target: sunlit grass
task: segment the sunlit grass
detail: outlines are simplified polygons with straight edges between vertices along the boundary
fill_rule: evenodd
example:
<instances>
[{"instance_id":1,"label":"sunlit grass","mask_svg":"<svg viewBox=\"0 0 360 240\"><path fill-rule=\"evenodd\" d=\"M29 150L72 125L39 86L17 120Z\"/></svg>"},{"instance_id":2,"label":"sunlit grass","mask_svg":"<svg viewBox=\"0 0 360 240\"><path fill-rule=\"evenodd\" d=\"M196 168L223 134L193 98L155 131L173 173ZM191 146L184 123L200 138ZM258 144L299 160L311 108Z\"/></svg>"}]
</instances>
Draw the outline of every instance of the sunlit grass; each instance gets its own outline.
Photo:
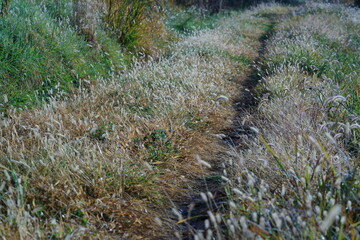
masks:
<instances>
[{"instance_id":1,"label":"sunlit grass","mask_svg":"<svg viewBox=\"0 0 360 240\"><path fill-rule=\"evenodd\" d=\"M240 236L253 239L356 239L359 235L359 171L359 102L358 93L360 73L358 63L359 54L358 41L359 26L354 19L359 19L359 10L331 4L308 4L294 11L293 15L276 27L274 36L268 41L261 71L262 77L259 92L264 94L259 101L257 110L252 116L243 119L243 124L251 129L257 137L251 139L247 136L243 136L242 144L245 148L234 148L229 154L229 164L224 172L224 184L229 198L228 207L229 211L225 213L214 213L208 224L208 235L217 235L219 239L236 239ZM227 229L219 228L224 223Z\"/></svg>"},{"instance_id":2,"label":"sunlit grass","mask_svg":"<svg viewBox=\"0 0 360 240\"><path fill-rule=\"evenodd\" d=\"M2 74L0 135L0 236L7 238L30 239L78 238L101 239L121 236L128 239L143 237L158 239L173 236L175 222L187 222L168 198L179 199L188 193L178 190L189 184L190 179L199 178L202 171L215 165L202 157L221 150L214 139L223 138L220 132L230 124L234 116L232 102L237 96L241 81L245 79L254 60L259 57L260 39L269 31L276 20L281 21L275 28L274 35L268 40L260 71L261 79L257 110L253 115L241 116L240 122L252 132L251 136L242 135L241 147L235 145L225 154L223 176L214 176L218 180L223 179L228 199L226 210L221 212L211 207L215 200L211 192L205 192L199 196L214 210L208 212L209 218L205 223L206 232L197 234L198 239L215 237L219 239L258 238L291 239L349 239L358 237L359 167L359 63L358 10L330 4L310 4L297 8L290 8L277 5L262 5L245 12L191 19L198 13L192 10L170 20L173 27L178 24L186 34L178 34L179 40L166 48L166 54L132 59L130 63L122 64L124 56L114 39L99 29L97 33L98 48L91 46L70 27L69 18L72 9L67 5L59 12L48 2L38 5L31 1L14 0L8 16L0 20L4 36L1 40ZM33 97L39 104L28 111L13 107L25 106ZM16 84L9 84L8 76L20 81ZM41 103L38 93L46 95L46 101ZM169 216L171 208L178 219ZM142 43L130 38L130 43Z\"/></svg>"},{"instance_id":3,"label":"sunlit grass","mask_svg":"<svg viewBox=\"0 0 360 240\"><path fill-rule=\"evenodd\" d=\"M0 124L0 157L2 186L1 191L0 232L4 237L15 236L21 238L72 237L79 238L86 237L100 239L113 234L126 234L130 237L141 235L161 237L169 234L170 222L167 210L171 206L167 196L181 197L187 193L179 193L179 188L200 171L193 159L194 149L226 125L231 117L231 98L236 95L238 82L248 69L250 63L257 55L258 40L264 33L264 27L269 23L267 19L256 15L257 9L223 19L212 29L204 29L184 37L170 46L171 51L162 58L133 60L133 65L119 73L113 72L108 76L79 80L77 88L60 98L51 98L30 110L20 111L8 104L11 96L7 91L1 97L3 111ZM168 222L159 232L153 220L156 216ZM68 60L83 62L76 55ZM76 44L79 37L70 32ZM84 68L92 64L84 60Z\"/></svg>"}]
</instances>

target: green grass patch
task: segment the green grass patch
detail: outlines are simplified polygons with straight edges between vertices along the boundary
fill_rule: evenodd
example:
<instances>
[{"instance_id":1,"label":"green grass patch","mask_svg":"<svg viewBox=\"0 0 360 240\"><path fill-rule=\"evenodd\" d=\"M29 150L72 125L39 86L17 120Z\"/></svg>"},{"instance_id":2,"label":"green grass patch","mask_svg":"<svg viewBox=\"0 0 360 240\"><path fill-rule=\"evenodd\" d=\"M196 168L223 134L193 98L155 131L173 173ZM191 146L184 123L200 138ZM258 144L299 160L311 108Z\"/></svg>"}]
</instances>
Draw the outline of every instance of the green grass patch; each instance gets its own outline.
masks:
<instances>
[{"instance_id":1,"label":"green grass patch","mask_svg":"<svg viewBox=\"0 0 360 240\"><path fill-rule=\"evenodd\" d=\"M346 40L333 39L326 35L321 33L312 33L311 40L309 40L314 46L307 45L305 41L299 44L299 39L303 36L291 34L288 37L294 41L290 42L286 41L279 43L286 51L286 55L276 55L267 60L269 68L266 70L276 69L282 65L292 66L296 65L303 71L310 75L325 79L328 78L335 80L340 88L343 95L347 97L346 108L349 115L360 115L360 100L359 96L360 68L360 62L357 60L360 58L359 47L360 39L358 35L359 28L350 24L342 26L347 30L348 35ZM337 13L332 13L333 18L338 18ZM303 21L302 17L296 21Z\"/></svg>"},{"instance_id":2,"label":"green grass patch","mask_svg":"<svg viewBox=\"0 0 360 240\"><path fill-rule=\"evenodd\" d=\"M60 1L62 5L60 9L55 7L55 3L17 0L11 1L8 14L0 18L0 96L6 95L7 103L0 106L0 112L11 106L20 107L31 106L39 100L53 97L65 92L77 85L81 79L94 79L100 77L108 77L112 74L121 71L124 65L128 63L120 45L104 31L98 30L97 43L92 45L85 41L84 37L77 34L70 24L71 4L66 1Z\"/></svg>"},{"instance_id":3,"label":"green grass patch","mask_svg":"<svg viewBox=\"0 0 360 240\"><path fill-rule=\"evenodd\" d=\"M167 22L167 26L172 29L179 34L190 34L196 31L207 29L213 29L218 21L227 17L231 16L231 11L225 11L215 14L211 14L207 11L195 8L190 8L183 11L173 12L169 12Z\"/></svg>"}]
</instances>

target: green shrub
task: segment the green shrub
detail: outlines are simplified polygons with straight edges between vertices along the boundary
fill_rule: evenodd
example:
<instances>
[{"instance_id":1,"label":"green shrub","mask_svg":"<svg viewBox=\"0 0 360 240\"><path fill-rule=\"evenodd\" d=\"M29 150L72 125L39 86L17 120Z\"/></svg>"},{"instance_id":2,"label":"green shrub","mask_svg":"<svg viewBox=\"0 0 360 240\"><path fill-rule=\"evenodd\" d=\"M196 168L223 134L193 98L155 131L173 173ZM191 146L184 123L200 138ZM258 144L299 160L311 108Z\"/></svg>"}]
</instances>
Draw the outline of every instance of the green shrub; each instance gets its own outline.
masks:
<instances>
[{"instance_id":1,"label":"green shrub","mask_svg":"<svg viewBox=\"0 0 360 240\"><path fill-rule=\"evenodd\" d=\"M134 1L128 0L117 0L113 1L105 0L105 13L104 18L106 25L113 33L120 43L131 49L136 48L144 53L151 54L157 46L151 46L159 44L156 39L161 39L164 35L164 30L160 20L162 17L162 1L146 0L138 0Z\"/></svg>"}]
</instances>

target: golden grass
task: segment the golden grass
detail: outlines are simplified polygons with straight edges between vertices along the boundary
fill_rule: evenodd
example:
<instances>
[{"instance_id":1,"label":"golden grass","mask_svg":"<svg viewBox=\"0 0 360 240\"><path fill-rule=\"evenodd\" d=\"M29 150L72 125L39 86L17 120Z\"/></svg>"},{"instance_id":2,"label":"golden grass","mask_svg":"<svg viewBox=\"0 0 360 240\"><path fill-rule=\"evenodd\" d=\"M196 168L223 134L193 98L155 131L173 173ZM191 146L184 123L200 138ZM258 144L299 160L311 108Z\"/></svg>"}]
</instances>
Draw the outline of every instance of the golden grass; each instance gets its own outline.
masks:
<instances>
[{"instance_id":1,"label":"golden grass","mask_svg":"<svg viewBox=\"0 0 360 240\"><path fill-rule=\"evenodd\" d=\"M214 212L210 214L206 234L198 233L198 239L204 239L215 235L217 239L355 239L359 236L358 226L359 178L358 131L359 115L354 114L347 103L351 97L340 85L352 84L352 79L358 77L360 73L356 70L350 71L344 67L342 72L338 72L339 79L333 79L327 76L331 70L320 72L319 62L330 62L333 51L325 55L324 50L341 51L335 47L338 43L347 50L347 57L358 56L358 49L351 43L359 39L356 33L360 29L355 20L360 11L338 5L310 3L293 11L293 15L277 26L275 34L269 39L263 61L261 86L258 90L263 94L259 101L258 107L247 116L240 116L244 129L249 129L249 134L239 135L242 144L233 148L223 160L228 162L223 178L229 199L227 213ZM336 61L339 65L346 58ZM355 150L348 146L354 146Z\"/></svg>"},{"instance_id":2,"label":"golden grass","mask_svg":"<svg viewBox=\"0 0 360 240\"><path fill-rule=\"evenodd\" d=\"M171 55L165 58L135 63L133 68L111 79L82 82L81 87L63 100L53 99L34 109L22 111L10 110L6 117L2 117L0 122L1 180L0 235L6 238L20 239L37 238L85 238L92 239L115 238L120 235L129 239L140 239L145 236L150 239L158 239L168 235L174 221L167 215L171 205L168 198L182 197L179 191L190 179L199 177L200 171L194 158L194 154L210 155L213 141L211 136L230 123L231 111L231 101L214 101L220 96L232 97L236 95L238 85L237 78L250 66L231 57L245 56L250 60L255 59L258 38L264 33L262 29L267 22L265 18L255 17L256 9L240 15L235 15L219 24L214 30L206 30L185 38L171 46ZM154 223L155 216L165 224L161 227Z\"/></svg>"}]
</instances>

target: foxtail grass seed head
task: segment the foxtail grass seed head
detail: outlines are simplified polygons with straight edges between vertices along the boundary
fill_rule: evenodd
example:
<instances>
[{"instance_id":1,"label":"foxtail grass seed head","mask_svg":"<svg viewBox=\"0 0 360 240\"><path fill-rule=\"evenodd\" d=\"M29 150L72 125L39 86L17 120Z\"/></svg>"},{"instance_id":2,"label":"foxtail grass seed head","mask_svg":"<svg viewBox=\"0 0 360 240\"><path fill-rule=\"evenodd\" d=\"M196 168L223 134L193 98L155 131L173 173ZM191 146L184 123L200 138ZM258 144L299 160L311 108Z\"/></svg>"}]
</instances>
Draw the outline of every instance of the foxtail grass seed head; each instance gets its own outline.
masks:
<instances>
[{"instance_id":1,"label":"foxtail grass seed head","mask_svg":"<svg viewBox=\"0 0 360 240\"><path fill-rule=\"evenodd\" d=\"M281 220L276 212L272 213L271 215L278 229L281 229L282 225L282 220Z\"/></svg>"},{"instance_id":2,"label":"foxtail grass seed head","mask_svg":"<svg viewBox=\"0 0 360 240\"><path fill-rule=\"evenodd\" d=\"M257 223L258 221L258 214L255 212L253 212L252 217L253 221Z\"/></svg>"},{"instance_id":3,"label":"foxtail grass seed head","mask_svg":"<svg viewBox=\"0 0 360 240\"><path fill-rule=\"evenodd\" d=\"M200 194L201 197L204 202L208 202L208 199L206 194L202 192Z\"/></svg>"},{"instance_id":4,"label":"foxtail grass seed head","mask_svg":"<svg viewBox=\"0 0 360 240\"><path fill-rule=\"evenodd\" d=\"M233 191L240 196L244 195L242 194L244 193L237 188L233 188Z\"/></svg>"},{"instance_id":5,"label":"foxtail grass seed head","mask_svg":"<svg viewBox=\"0 0 360 240\"><path fill-rule=\"evenodd\" d=\"M281 196L284 196L286 192L286 188L284 184L282 185Z\"/></svg>"},{"instance_id":6,"label":"foxtail grass seed head","mask_svg":"<svg viewBox=\"0 0 360 240\"><path fill-rule=\"evenodd\" d=\"M329 99L325 100L324 105L327 105L332 102L333 103L337 103L346 102L346 98L344 96L338 95L339 96L335 96L328 98Z\"/></svg>"},{"instance_id":7,"label":"foxtail grass seed head","mask_svg":"<svg viewBox=\"0 0 360 240\"><path fill-rule=\"evenodd\" d=\"M214 215L211 211L207 211L207 213L209 217L211 222L216 225L216 219Z\"/></svg>"},{"instance_id":8,"label":"foxtail grass seed head","mask_svg":"<svg viewBox=\"0 0 360 240\"><path fill-rule=\"evenodd\" d=\"M207 219L206 218L204 225L205 225L205 229L209 229L210 227L210 221Z\"/></svg>"},{"instance_id":9,"label":"foxtail grass seed head","mask_svg":"<svg viewBox=\"0 0 360 240\"><path fill-rule=\"evenodd\" d=\"M176 209L174 208L172 208L172 211L174 215L178 218L178 221L181 221L183 218L182 214Z\"/></svg>"},{"instance_id":10,"label":"foxtail grass seed head","mask_svg":"<svg viewBox=\"0 0 360 240\"><path fill-rule=\"evenodd\" d=\"M248 187L249 185L252 189L253 188L255 184L255 180L253 176L250 174L249 173L247 177L248 181Z\"/></svg>"},{"instance_id":11,"label":"foxtail grass seed head","mask_svg":"<svg viewBox=\"0 0 360 240\"><path fill-rule=\"evenodd\" d=\"M207 192L207 194L208 198L213 200L214 199L214 195L210 192Z\"/></svg>"},{"instance_id":12,"label":"foxtail grass seed head","mask_svg":"<svg viewBox=\"0 0 360 240\"><path fill-rule=\"evenodd\" d=\"M221 179L226 182L229 183L231 183L231 180L228 178L224 176L221 176Z\"/></svg>"},{"instance_id":13,"label":"foxtail grass seed head","mask_svg":"<svg viewBox=\"0 0 360 240\"><path fill-rule=\"evenodd\" d=\"M229 205L231 209L232 210L236 210L237 208L236 204L232 201L231 202L230 200Z\"/></svg>"},{"instance_id":14,"label":"foxtail grass seed head","mask_svg":"<svg viewBox=\"0 0 360 240\"><path fill-rule=\"evenodd\" d=\"M332 144L336 145L337 144L335 138L333 138L329 132L326 132L325 134L326 136Z\"/></svg>"},{"instance_id":15,"label":"foxtail grass seed head","mask_svg":"<svg viewBox=\"0 0 360 240\"><path fill-rule=\"evenodd\" d=\"M194 240L205 240L204 236L202 232L197 232L199 233L196 233L195 237L194 235Z\"/></svg>"},{"instance_id":16,"label":"foxtail grass seed head","mask_svg":"<svg viewBox=\"0 0 360 240\"><path fill-rule=\"evenodd\" d=\"M326 233L330 226L332 225L336 218L341 212L342 207L339 204L332 207L327 215L320 225L320 228L323 233Z\"/></svg>"},{"instance_id":17,"label":"foxtail grass seed head","mask_svg":"<svg viewBox=\"0 0 360 240\"><path fill-rule=\"evenodd\" d=\"M349 211L353 210L352 209L352 203L349 199L346 206L346 209Z\"/></svg>"},{"instance_id":18,"label":"foxtail grass seed head","mask_svg":"<svg viewBox=\"0 0 360 240\"><path fill-rule=\"evenodd\" d=\"M222 217L220 213L216 213L215 217L216 215L216 220L219 225L222 221Z\"/></svg>"},{"instance_id":19,"label":"foxtail grass seed head","mask_svg":"<svg viewBox=\"0 0 360 240\"><path fill-rule=\"evenodd\" d=\"M213 231L211 229L207 229L206 234L206 240L210 240L213 239Z\"/></svg>"},{"instance_id":20,"label":"foxtail grass seed head","mask_svg":"<svg viewBox=\"0 0 360 240\"><path fill-rule=\"evenodd\" d=\"M157 225L161 227L162 226L162 222L159 217L155 217L154 220Z\"/></svg>"},{"instance_id":21,"label":"foxtail grass seed head","mask_svg":"<svg viewBox=\"0 0 360 240\"><path fill-rule=\"evenodd\" d=\"M0 192L4 192L3 191L5 187L6 183L7 182L3 181L0 186Z\"/></svg>"},{"instance_id":22,"label":"foxtail grass seed head","mask_svg":"<svg viewBox=\"0 0 360 240\"><path fill-rule=\"evenodd\" d=\"M202 160L199 155L196 155L195 157L197 161L200 166L204 166L208 168L211 168L211 165L207 162Z\"/></svg>"},{"instance_id":23,"label":"foxtail grass seed head","mask_svg":"<svg viewBox=\"0 0 360 240\"><path fill-rule=\"evenodd\" d=\"M242 228L243 232L244 232L248 230L248 225L245 217L243 216L241 216L240 219L240 224Z\"/></svg>"},{"instance_id":24,"label":"foxtail grass seed head","mask_svg":"<svg viewBox=\"0 0 360 240\"><path fill-rule=\"evenodd\" d=\"M222 96L218 96L215 100L215 102L218 102L222 100L224 101L228 101L230 99L228 97L221 95Z\"/></svg>"},{"instance_id":25,"label":"foxtail grass seed head","mask_svg":"<svg viewBox=\"0 0 360 240\"><path fill-rule=\"evenodd\" d=\"M334 136L335 141L336 140L339 139L343 136L345 135L342 133L336 133Z\"/></svg>"},{"instance_id":26,"label":"foxtail grass seed head","mask_svg":"<svg viewBox=\"0 0 360 240\"><path fill-rule=\"evenodd\" d=\"M286 216L285 219L285 220L288 224L293 225L293 221L290 216Z\"/></svg>"},{"instance_id":27,"label":"foxtail grass seed head","mask_svg":"<svg viewBox=\"0 0 360 240\"><path fill-rule=\"evenodd\" d=\"M236 232L235 227L235 226L231 224L229 227L230 231L230 232L234 234Z\"/></svg>"},{"instance_id":28,"label":"foxtail grass seed head","mask_svg":"<svg viewBox=\"0 0 360 240\"><path fill-rule=\"evenodd\" d=\"M251 130L257 134L259 134L259 129L255 127L250 127Z\"/></svg>"},{"instance_id":29,"label":"foxtail grass seed head","mask_svg":"<svg viewBox=\"0 0 360 240\"><path fill-rule=\"evenodd\" d=\"M149 171L153 171L153 167L147 162L145 162L144 165Z\"/></svg>"},{"instance_id":30,"label":"foxtail grass seed head","mask_svg":"<svg viewBox=\"0 0 360 240\"><path fill-rule=\"evenodd\" d=\"M346 217L344 216L342 216L340 221L341 225L344 225L346 221Z\"/></svg>"}]
</instances>

